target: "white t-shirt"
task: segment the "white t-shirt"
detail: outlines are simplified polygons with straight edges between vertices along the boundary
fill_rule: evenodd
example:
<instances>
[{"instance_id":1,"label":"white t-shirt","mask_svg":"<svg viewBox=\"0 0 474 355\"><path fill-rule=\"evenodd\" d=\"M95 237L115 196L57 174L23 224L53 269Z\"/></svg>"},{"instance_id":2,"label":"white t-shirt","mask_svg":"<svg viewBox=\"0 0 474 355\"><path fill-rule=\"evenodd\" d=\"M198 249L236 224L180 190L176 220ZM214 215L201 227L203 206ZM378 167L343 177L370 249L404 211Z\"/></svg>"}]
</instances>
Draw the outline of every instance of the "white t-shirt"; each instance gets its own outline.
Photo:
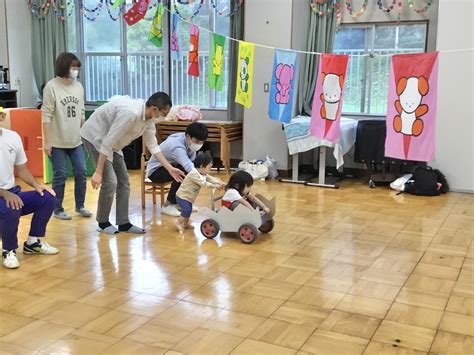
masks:
<instances>
[{"instance_id":1,"label":"white t-shirt","mask_svg":"<svg viewBox=\"0 0 474 355\"><path fill-rule=\"evenodd\" d=\"M222 198L223 201L226 201L232 203L243 198L238 191L239 190L233 189L231 188L226 191Z\"/></svg>"},{"instance_id":2,"label":"white t-shirt","mask_svg":"<svg viewBox=\"0 0 474 355\"><path fill-rule=\"evenodd\" d=\"M14 165L21 165L26 163L27 159L20 136L15 132L4 128L0 128L0 188L7 190L12 188L15 186Z\"/></svg>"}]
</instances>

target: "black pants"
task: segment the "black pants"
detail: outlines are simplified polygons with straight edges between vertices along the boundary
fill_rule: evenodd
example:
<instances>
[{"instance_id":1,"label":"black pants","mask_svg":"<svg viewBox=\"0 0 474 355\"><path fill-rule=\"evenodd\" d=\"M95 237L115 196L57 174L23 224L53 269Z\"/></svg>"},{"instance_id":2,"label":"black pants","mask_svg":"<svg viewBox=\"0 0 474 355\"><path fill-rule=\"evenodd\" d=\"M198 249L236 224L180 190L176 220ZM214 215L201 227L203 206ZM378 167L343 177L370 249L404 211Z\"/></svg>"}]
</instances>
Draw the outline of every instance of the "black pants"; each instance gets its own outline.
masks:
<instances>
[{"instance_id":1,"label":"black pants","mask_svg":"<svg viewBox=\"0 0 474 355\"><path fill-rule=\"evenodd\" d=\"M172 178L168 171L164 167L160 167L154 171L150 174L149 179L153 182L157 183L161 183L172 182L170 189L168 193L167 200L170 204L177 204L176 197L176 193L179 188L181 184ZM175 166L182 171L186 174L185 169L181 166Z\"/></svg>"}]
</instances>

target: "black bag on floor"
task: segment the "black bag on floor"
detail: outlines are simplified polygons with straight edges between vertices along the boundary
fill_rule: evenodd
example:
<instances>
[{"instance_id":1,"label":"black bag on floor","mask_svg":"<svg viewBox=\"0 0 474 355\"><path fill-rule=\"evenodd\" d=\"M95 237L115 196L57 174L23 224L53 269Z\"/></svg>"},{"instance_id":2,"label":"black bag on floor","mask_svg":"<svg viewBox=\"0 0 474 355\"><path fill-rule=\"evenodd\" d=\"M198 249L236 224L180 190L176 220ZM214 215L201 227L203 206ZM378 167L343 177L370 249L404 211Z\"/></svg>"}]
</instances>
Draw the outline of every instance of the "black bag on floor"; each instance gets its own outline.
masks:
<instances>
[{"instance_id":1,"label":"black bag on floor","mask_svg":"<svg viewBox=\"0 0 474 355\"><path fill-rule=\"evenodd\" d=\"M404 192L416 195L427 196L437 196L448 191L449 187L447 181L445 177L438 169L434 169L428 166L419 166L415 171L412 178L405 185Z\"/></svg>"}]
</instances>

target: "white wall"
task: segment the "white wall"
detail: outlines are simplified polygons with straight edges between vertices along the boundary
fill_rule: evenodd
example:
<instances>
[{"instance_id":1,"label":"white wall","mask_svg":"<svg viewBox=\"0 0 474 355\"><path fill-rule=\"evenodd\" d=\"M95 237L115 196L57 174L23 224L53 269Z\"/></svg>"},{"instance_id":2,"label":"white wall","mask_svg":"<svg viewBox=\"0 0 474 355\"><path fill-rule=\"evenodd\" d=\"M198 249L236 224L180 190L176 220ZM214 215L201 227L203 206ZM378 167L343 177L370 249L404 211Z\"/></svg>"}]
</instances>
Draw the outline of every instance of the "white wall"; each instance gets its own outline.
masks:
<instances>
[{"instance_id":1,"label":"white wall","mask_svg":"<svg viewBox=\"0 0 474 355\"><path fill-rule=\"evenodd\" d=\"M5 0L0 0L0 64L4 67L8 67L8 53L7 36L7 32L5 12Z\"/></svg>"},{"instance_id":2,"label":"white wall","mask_svg":"<svg viewBox=\"0 0 474 355\"><path fill-rule=\"evenodd\" d=\"M269 120L268 112L269 93L264 93L264 83L270 83L273 64L274 51L270 49L255 47L255 60L253 72L253 103L251 109L245 109L244 118L244 132L243 159L264 159L267 153L276 159L278 168L286 170L288 166L288 150L280 122ZM291 48L291 36L292 0L246 0L245 5L245 31L244 40L251 42L271 46L285 48Z\"/></svg>"},{"instance_id":3,"label":"white wall","mask_svg":"<svg viewBox=\"0 0 474 355\"><path fill-rule=\"evenodd\" d=\"M440 53L439 64L439 81L436 156L433 165L439 168L446 176L453 190L474 192L474 106L473 102L474 94L473 86L474 68L474 54L472 50L467 52L447 53ZM437 48L441 51L470 48L474 48L473 22L474 4L473 0L440 0L439 10Z\"/></svg>"},{"instance_id":4,"label":"white wall","mask_svg":"<svg viewBox=\"0 0 474 355\"><path fill-rule=\"evenodd\" d=\"M0 64L3 60L5 53L8 52L8 61L10 71L11 89L19 90L18 95L19 105L25 107L34 106L37 101L38 95L33 73L31 49L31 15L26 1L20 0L0 0L0 53ZM5 32L8 36L8 51L6 49L6 41L3 39ZM6 13L5 15L3 4L6 3ZM6 31L4 30L6 22Z\"/></svg>"}]
</instances>

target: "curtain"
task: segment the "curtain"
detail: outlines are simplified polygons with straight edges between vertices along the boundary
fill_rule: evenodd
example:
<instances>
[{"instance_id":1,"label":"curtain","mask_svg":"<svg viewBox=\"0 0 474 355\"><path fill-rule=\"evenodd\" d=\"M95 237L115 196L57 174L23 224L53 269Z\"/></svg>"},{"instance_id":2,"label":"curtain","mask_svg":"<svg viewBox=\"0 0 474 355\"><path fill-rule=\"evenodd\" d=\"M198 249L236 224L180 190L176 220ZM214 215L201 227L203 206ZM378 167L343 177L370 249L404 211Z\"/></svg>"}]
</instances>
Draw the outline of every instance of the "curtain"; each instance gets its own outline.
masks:
<instances>
[{"instance_id":1,"label":"curtain","mask_svg":"<svg viewBox=\"0 0 474 355\"><path fill-rule=\"evenodd\" d=\"M311 11L307 34L308 32L306 51L325 53L332 53L336 29L336 11L334 10L325 16L321 16ZM311 115L311 109L319 63L319 56L315 55L303 54L301 57L298 86L298 105L297 110L299 114ZM330 7L331 2L326 2L321 10L326 11Z\"/></svg>"},{"instance_id":2,"label":"curtain","mask_svg":"<svg viewBox=\"0 0 474 355\"><path fill-rule=\"evenodd\" d=\"M54 66L56 57L62 52L66 51L66 23L58 18L51 7L48 13L45 17L39 18L32 14L32 34L31 38L32 44L32 51L33 69L37 87L42 97L42 88L50 79L54 78ZM32 4L39 6L45 1L42 0L33 0ZM62 0L61 4L66 7L66 1Z\"/></svg>"},{"instance_id":3,"label":"curtain","mask_svg":"<svg viewBox=\"0 0 474 355\"><path fill-rule=\"evenodd\" d=\"M238 50L238 42L229 40L228 84L228 97L227 120L232 121L241 121L243 118L243 107L239 104L235 103L237 76ZM245 2L241 6L239 11L230 17L230 26L229 37L237 39L243 39L244 35L244 28ZM235 4L233 0L231 3L232 9Z\"/></svg>"}]
</instances>

